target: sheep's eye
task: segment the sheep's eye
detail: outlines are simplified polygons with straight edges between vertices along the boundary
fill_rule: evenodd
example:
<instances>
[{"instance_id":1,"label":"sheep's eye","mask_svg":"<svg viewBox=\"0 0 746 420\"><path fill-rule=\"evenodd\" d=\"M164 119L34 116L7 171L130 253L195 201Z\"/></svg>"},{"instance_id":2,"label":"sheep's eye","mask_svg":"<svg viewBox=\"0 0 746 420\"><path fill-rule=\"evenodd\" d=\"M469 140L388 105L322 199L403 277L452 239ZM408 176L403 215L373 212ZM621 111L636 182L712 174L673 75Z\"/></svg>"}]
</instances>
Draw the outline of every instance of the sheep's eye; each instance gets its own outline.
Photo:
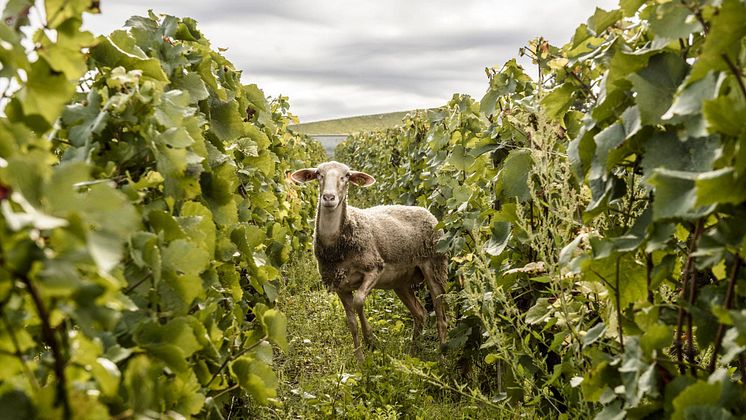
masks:
<instances>
[{"instance_id":1,"label":"sheep's eye","mask_svg":"<svg viewBox=\"0 0 746 420\"><path fill-rule=\"evenodd\" d=\"M325 176L320 173L317 173L317 178L321 180L321 179L325 178L323 177Z\"/></svg>"}]
</instances>

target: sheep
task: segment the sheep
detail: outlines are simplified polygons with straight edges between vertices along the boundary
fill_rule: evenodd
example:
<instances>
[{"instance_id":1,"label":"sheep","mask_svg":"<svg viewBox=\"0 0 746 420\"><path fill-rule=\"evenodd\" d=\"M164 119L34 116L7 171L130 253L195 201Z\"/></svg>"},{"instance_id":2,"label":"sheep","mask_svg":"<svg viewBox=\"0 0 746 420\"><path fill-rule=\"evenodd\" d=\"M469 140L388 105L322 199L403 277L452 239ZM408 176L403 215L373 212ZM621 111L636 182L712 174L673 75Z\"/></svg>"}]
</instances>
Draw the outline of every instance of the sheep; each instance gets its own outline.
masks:
<instances>
[{"instance_id":1,"label":"sheep","mask_svg":"<svg viewBox=\"0 0 746 420\"><path fill-rule=\"evenodd\" d=\"M413 316L413 344L421 333L427 313L415 295L415 287L424 281L432 298L437 321L437 327L441 348L446 344L447 324L443 299L445 282L447 275L447 256L436 251L436 244L443 232L436 230L437 220L426 208L416 206L386 205L363 209L347 206L347 192L350 183L363 187L371 186L376 180L366 173L351 170L347 165L331 160L312 168L297 170L289 175L290 180L300 184L315 180L320 183L313 244L321 278L328 291L336 293L342 302L353 340L355 356L361 363L364 358L358 335L357 314L366 345L372 346L372 330L364 314L364 301L372 289L393 289Z\"/></svg>"}]
</instances>

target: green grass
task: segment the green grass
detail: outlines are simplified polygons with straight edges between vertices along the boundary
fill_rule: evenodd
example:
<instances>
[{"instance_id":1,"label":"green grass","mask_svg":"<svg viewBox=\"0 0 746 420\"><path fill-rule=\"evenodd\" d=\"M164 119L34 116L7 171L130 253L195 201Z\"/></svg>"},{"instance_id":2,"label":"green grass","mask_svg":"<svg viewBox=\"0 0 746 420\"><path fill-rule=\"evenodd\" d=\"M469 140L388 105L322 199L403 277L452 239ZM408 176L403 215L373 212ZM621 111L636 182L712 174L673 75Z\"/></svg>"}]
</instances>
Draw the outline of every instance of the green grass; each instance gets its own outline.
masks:
<instances>
[{"instance_id":1,"label":"green grass","mask_svg":"<svg viewBox=\"0 0 746 420\"><path fill-rule=\"evenodd\" d=\"M402 111L396 112L358 116L305 123L289 126L290 129L299 133L310 135L344 135L366 131L371 131L395 127L400 125L405 115L413 111Z\"/></svg>"},{"instance_id":2,"label":"green grass","mask_svg":"<svg viewBox=\"0 0 746 420\"><path fill-rule=\"evenodd\" d=\"M439 355L434 318L430 319L417 348L412 350L412 322L408 311L392 292L375 290L366 302L366 312L376 335L376 349L366 351L366 362L360 366L354 358L352 340L346 325L343 308L336 295L328 293L321 286L311 252L295 259L287 268L284 286L276 304L288 316L288 353L278 355L274 365L280 381L276 406L258 408L257 417L287 419L304 418L449 419L472 418L501 418L501 411L471 399L458 392L435 385L428 378L437 376L450 383L460 378L451 357Z\"/></svg>"}]
</instances>

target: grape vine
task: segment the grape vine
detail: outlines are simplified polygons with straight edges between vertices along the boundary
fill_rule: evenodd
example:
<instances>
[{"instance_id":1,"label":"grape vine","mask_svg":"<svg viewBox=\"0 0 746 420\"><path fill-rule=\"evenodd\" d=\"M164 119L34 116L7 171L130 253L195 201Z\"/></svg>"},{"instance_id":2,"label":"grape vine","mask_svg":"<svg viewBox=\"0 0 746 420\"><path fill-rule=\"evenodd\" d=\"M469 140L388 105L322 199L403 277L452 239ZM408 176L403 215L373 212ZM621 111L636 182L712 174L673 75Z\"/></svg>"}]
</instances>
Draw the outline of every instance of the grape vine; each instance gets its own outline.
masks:
<instances>
[{"instance_id":1,"label":"grape vine","mask_svg":"<svg viewBox=\"0 0 746 420\"><path fill-rule=\"evenodd\" d=\"M281 267L294 252L308 248L313 195L286 188L283 174L308 162L325 159L320 144L287 131L291 118L286 97L268 100L256 85L242 85L240 72L207 42L192 20L152 14L127 20L126 28L98 38L80 29L83 13L96 13L98 2L49 0L37 6L33 1L9 1L0 28L4 115L0 120L0 244L0 411L22 418L97 418L149 416L163 412L221 418L235 405L270 403L276 395L277 378L272 370L273 349L286 349L285 316L274 307ZM32 34L28 17L36 7L44 22Z\"/></svg>"},{"instance_id":2,"label":"grape vine","mask_svg":"<svg viewBox=\"0 0 746 420\"><path fill-rule=\"evenodd\" d=\"M743 416L746 330L743 323L745 306L743 260L746 232L743 227L746 179L744 175L746 99L744 68L746 64L746 6L740 1L622 1L614 11L597 10L564 47L554 47L540 37L521 49L539 68L539 80L533 81L513 59L500 68L488 69L489 87L480 102L458 94L443 108L408 115L400 129L354 135L337 149L338 158L377 176L378 184L354 198L363 203L392 201L429 206L439 217L446 235L439 245L452 254L453 301L459 319L451 332L450 348L488 373L497 365L502 385L493 398L519 406L529 406L545 416L616 418L727 418Z\"/></svg>"}]
</instances>

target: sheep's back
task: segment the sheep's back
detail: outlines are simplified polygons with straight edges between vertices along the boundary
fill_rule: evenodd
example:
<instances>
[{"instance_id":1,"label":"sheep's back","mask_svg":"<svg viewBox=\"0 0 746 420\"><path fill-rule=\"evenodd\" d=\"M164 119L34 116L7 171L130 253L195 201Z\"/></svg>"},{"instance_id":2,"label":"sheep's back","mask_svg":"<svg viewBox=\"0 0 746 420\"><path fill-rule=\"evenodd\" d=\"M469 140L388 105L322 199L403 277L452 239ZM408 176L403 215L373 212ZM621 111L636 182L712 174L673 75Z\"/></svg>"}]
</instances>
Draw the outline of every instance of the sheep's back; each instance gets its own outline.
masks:
<instances>
[{"instance_id":1,"label":"sheep's back","mask_svg":"<svg viewBox=\"0 0 746 420\"><path fill-rule=\"evenodd\" d=\"M402 262L431 257L435 252L435 245L437 238L434 230L438 220L424 207L411 206L391 205L389 206L378 206L366 209L354 209L371 229L380 255L386 262Z\"/></svg>"}]
</instances>

